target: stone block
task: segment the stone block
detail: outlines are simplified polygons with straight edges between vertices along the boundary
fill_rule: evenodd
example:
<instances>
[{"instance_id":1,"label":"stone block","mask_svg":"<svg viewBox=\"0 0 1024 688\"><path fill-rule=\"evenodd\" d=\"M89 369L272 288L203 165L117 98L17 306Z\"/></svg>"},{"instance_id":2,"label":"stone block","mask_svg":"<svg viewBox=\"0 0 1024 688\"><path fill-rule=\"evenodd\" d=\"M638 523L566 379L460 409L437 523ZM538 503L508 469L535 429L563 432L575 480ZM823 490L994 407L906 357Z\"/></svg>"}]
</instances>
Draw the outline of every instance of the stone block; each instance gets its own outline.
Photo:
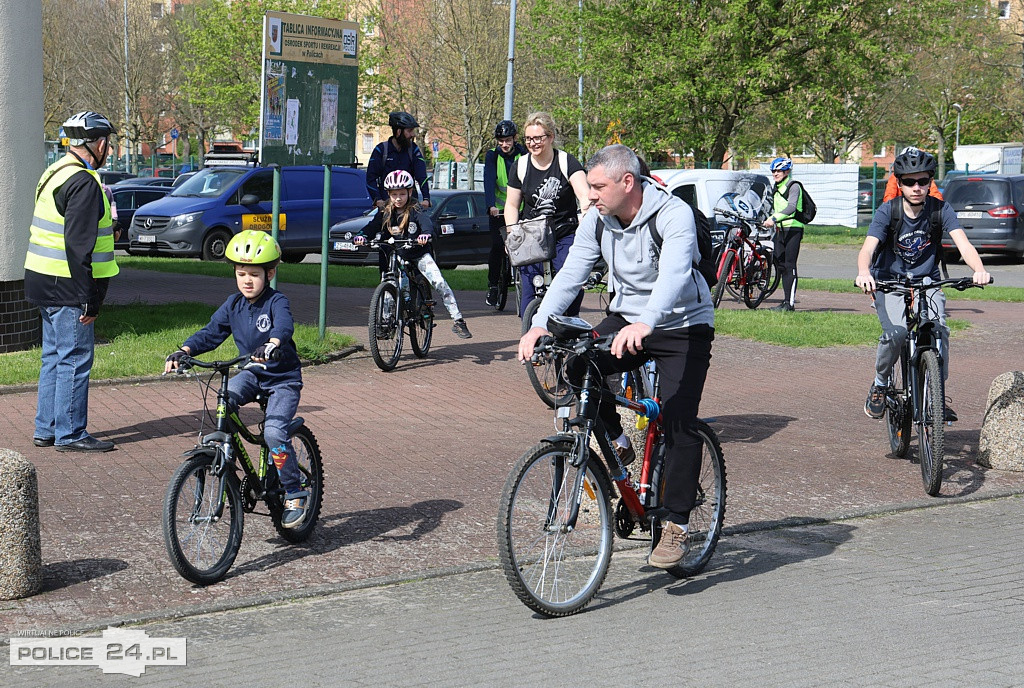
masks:
<instances>
[{"instance_id":1,"label":"stone block","mask_svg":"<svg viewBox=\"0 0 1024 688\"><path fill-rule=\"evenodd\" d=\"M1001 470L1024 471L1024 372L1015 371L1001 374L992 383L989 394L979 442L979 464Z\"/></svg>"},{"instance_id":2,"label":"stone block","mask_svg":"<svg viewBox=\"0 0 1024 688\"><path fill-rule=\"evenodd\" d=\"M0 600L8 600L31 596L40 590L42 582L41 545L38 499L38 485L35 466L20 454L8 449L0 449L0 524L4 524L0 531Z\"/></svg>"}]
</instances>

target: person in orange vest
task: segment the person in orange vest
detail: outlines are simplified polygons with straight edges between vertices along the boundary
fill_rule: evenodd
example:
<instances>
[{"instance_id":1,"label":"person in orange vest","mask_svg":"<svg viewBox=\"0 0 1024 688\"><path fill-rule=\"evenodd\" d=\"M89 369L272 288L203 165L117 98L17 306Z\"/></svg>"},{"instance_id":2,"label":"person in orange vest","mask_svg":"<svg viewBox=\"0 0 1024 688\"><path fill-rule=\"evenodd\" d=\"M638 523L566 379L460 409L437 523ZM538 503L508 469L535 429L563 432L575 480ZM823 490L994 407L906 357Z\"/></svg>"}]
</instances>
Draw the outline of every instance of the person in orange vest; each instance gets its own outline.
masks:
<instances>
[{"instance_id":1,"label":"person in orange vest","mask_svg":"<svg viewBox=\"0 0 1024 688\"><path fill-rule=\"evenodd\" d=\"M896 173L891 173L887 181L882 201L883 204L897 197L901 194ZM934 179L932 179L929 188L929 195L941 200L945 200ZM899 155L903 155L912 152L921 152L916 147L910 146L901 150Z\"/></svg>"}]
</instances>

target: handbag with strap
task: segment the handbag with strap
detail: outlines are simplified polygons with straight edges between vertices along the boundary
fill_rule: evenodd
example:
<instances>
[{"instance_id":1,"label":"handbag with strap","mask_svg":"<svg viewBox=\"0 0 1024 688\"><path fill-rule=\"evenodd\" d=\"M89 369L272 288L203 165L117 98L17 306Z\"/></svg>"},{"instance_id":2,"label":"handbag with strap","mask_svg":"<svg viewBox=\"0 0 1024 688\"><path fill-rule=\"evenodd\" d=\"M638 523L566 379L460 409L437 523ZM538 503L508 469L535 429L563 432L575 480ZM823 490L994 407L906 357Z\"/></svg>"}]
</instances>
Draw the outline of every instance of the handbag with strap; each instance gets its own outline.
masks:
<instances>
[{"instance_id":1,"label":"handbag with strap","mask_svg":"<svg viewBox=\"0 0 1024 688\"><path fill-rule=\"evenodd\" d=\"M539 263L553 259L556 252L556 242L547 215L528 220L523 220L518 223L506 227L504 239L506 249L509 255L511 266L518 267Z\"/></svg>"}]
</instances>

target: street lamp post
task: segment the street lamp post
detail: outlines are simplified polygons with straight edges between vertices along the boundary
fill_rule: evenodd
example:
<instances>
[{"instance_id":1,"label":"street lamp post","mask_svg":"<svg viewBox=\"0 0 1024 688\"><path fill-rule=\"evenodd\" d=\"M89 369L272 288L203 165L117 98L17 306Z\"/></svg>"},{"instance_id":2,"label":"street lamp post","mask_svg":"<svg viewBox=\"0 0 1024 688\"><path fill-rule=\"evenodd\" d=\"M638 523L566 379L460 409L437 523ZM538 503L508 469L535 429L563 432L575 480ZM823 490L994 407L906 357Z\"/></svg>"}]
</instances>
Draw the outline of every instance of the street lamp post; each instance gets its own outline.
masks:
<instances>
[{"instance_id":1,"label":"street lamp post","mask_svg":"<svg viewBox=\"0 0 1024 688\"><path fill-rule=\"evenodd\" d=\"M508 50L506 83L505 87L504 118L511 121L512 117L514 85L513 76L514 72L516 15L516 0L511 0L510 8Z\"/></svg>"},{"instance_id":2,"label":"street lamp post","mask_svg":"<svg viewBox=\"0 0 1024 688\"><path fill-rule=\"evenodd\" d=\"M125 81L125 123L124 127L126 136L125 154L126 158L126 171L130 171L131 167L131 157L130 138L127 136L128 132L130 112L129 105L129 78L128 74L129 64L128 21L128 7L127 0L124 0L124 41L125 63L124 67Z\"/></svg>"}]
</instances>

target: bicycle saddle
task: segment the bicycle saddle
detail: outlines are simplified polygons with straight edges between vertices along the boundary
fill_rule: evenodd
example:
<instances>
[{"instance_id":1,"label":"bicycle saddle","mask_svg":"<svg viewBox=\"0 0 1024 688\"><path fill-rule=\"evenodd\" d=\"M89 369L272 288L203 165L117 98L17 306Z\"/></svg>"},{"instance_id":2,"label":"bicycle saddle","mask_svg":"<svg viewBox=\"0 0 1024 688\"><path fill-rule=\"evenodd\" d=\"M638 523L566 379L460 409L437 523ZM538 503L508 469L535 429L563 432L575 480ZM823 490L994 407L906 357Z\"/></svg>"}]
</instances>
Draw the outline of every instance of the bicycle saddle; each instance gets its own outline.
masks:
<instances>
[{"instance_id":1,"label":"bicycle saddle","mask_svg":"<svg viewBox=\"0 0 1024 688\"><path fill-rule=\"evenodd\" d=\"M580 318L561 315L553 315L548 318L547 328L557 339L577 339L589 335L593 328L591 324Z\"/></svg>"}]
</instances>

